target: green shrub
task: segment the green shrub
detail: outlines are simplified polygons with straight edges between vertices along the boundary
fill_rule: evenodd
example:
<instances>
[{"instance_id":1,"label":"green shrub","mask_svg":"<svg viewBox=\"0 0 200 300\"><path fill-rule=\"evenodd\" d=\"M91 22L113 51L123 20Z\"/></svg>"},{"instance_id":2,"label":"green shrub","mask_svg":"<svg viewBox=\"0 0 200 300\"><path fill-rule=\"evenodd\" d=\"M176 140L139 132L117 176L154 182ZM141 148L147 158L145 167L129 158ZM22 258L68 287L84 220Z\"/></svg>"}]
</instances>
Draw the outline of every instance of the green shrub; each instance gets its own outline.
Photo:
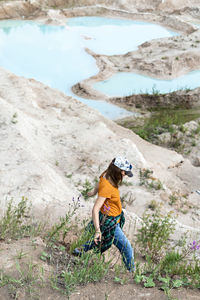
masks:
<instances>
[{"instance_id":1,"label":"green shrub","mask_svg":"<svg viewBox=\"0 0 200 300\"><path fill-rule=\"evenodd\" d=\"M80 189L79 190L84 199L87 200L89 198L87 194L89 194L87 193L93 189L93 187L91 183L87 178L83 184L82 183L82 188Z\"/></svg>"},{"instance_id":2,"label":"green shrub","mask_svg":"<svg viewBox=\"0 0 200 300\"><path fill-rule=\"evenodd\" d=\"M175 274L174 271L176 270L177 266L182 260L182 255L177 251L169 251L171 252L167 252L161 261L160 268L160 269L162 272Z\"/></svg>"},{"instance_id":3,"label":"green shrub","mask_svg":"<svg viewBox=\"0 0 200 300\"><path fill-rule=\"evenodd\" d=\"M153 199L153 201L152 199L148 205L148 209L149 208L154 211L157 209L158 209L159 204L158 203L157 201Z\"/></svg>"},{"instance_id":4,"label":"green shrub","mask_svg":"<svg viewBox=\"0 0 200 300\"><path fill-rule=\"evenodd\" d=\"M137 235L137 241L140 247L142 253L145 257L145 262L142 266L138 263L134 279L136 283L142 284L145 287L152 287L156 286L163 290L169 299L173 299L171 295L171 290L174 288L185 287L196 288L200 288L200 261L196 252L200 250L200 241L194 241L188 245L187 242L188 238L185 234L177 243L172 246L169 242L170 234L174 233L175 226L174 222L170 220L170 214L164 217L157 211L151 216L146 214L143 219L144 223L139 231Z\"/></svg>"},{"instance_id":5,"label":"green shrub","mask_svg":"<svg viewBox=\"0 0 200 300\"><path fill-rule=\"evenodd\" d=\"M162 256L164 251L165 250L167 245L166 243L172 233L174 232L175 228L175 224L171 219L169 214L163 217L157 209L152 215L146 214L143 217L143 222L144 222L142 226L138 231L137 236L137 242L143 254L146 255L150 256L151 259L154 260L157 258Z\"/></svg>"},{"instance_id":6,"label":"green shrub","mask_svg":"<svg viewBox=\"0 0 200 300\"><path fill-rule=\"evenodd\" d=\"M13 199L11 199L8 203L7 209L5 213L0 221L0 238L4 240L5 239L17 239L22 237L31 235L31 233L34 233L35 228L32 223L31 225L29 217L30 218L29 214L30 210L30 204L28 207L28 199L24 197L22 197L21 201L16 205L13 204Z\"/></svg>"},{"instance_id":7,"label":"green shrub","mask_svg":"<svg viewBox=\"0 0 200 300\"><path fill-rule=\"evenodd\" d=\"M169 197L169 201L170 199L169 204L170 205L174 205L178 200L178 198L176 194L174 193L172 193Z\"/></svg>"},{"instance_id":8,"label":"green shrub","mask_svg":"<svg viewBox=\"0 0 200 300\"><path fill-rule=\"evenodd\" d=\"M157 135L167 132L174 133L175 129L172 125L180 126L182 132L185 130L183 124L192 120L199 118L199 112L193 109L188 110L179 108L175 109L171 109L162 107L154 110L151 114L150 118L145 119L144 123L137 126L131 121L127 122L121 123L121 125L132 130L142 138L152 143L159 144L161 142L157 139ZM184 90L188 91L188 88L184 89ZM174 145L169 145L172 147ZM178 147L178 145L175 146Z\"/></svg>"}]
</instances>

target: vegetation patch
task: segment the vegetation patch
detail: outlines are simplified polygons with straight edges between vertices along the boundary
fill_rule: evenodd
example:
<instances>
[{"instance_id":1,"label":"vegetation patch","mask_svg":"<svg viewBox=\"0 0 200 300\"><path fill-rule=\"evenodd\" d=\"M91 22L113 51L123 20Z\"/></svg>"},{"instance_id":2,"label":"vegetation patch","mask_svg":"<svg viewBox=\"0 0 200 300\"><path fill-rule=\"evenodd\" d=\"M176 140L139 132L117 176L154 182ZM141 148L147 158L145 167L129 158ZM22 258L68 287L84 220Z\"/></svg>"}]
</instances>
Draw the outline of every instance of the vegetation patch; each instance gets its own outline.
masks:
<instances>
[{"instance_id":1,"label":"vegetation patch","mask_svg":"<svg viewBox=\"0 0 200 300\"><path fill-rule=\"evenodd\" d=\"M88 192L90 192L94 187L98 181L98 180L96 177L93 182L92 182L87 179L84 182L80 181L76 184L78 187L78 189L81 194L85 200L88 200L89 196L88 197Z\"/></svg>"},{"instance_id":2,"label":"vegetation patch","mask_svg":"<svg viewBox=\"0 0 200 300\"><path fill-rule=\"evenodd\" d=\"M64 291L68 295L75 289L77 285L81 285L86 284L90 282L96 282L101 280L107 273L109 269L109 262L105 262L104 257L99 253L97 253L93 252L84 253L81 257L76 259L75 263L73 265L69 264L67 269L63 269L61 273L55 275L52 279L52 287L58 290Z\"/></svg>"},{"instance_id":3,"label":"vegetation patch","mask_svg":"<svg viewBox=\"0 0 200 300\"><path fill-rule=\"evenodd\" d=\"M141 118L137 121L130 120L120 121L119 124L123 126L132 130L142 138L152 143L169 148L175 150L180 153L187 155L191 152L192 147L196 146L199 137L200 127L200 123L195 130L191 130L189 133L184 124L193 120L200 118L200 113L199 109L190 109L186 110L182 109L175 109L162 108L162 109L151 111L151 115L142 120Z\"/></svg>"},{"instance_id":4,"label":"vegetation patch","mask_svg":"<svg viewBox=\"0 0 200 300\"><path fill-rule=\"evenodd\" d=\"M65 241L67 233L73 230L73 227L71 223L71 220L81 205L80 204L80 196L75 200L73 197L71 206L64 218L60 218L60 222L52 227L47 236L47 245L46 250L42 252L40 258L50 264L56 265L56 270L52 276L51 280L51 284L54 289L59 290L69 295L73 291L74 291L77 285L86 284L90 282L96 282L102 279L107 273L109 269L110 261L105 262L104 256L94 250L86 253L82 253L81 257L75 257L71 254L75 248L80 246L91 238L92 233L82 229L82 232L78 239L69 245Z\"/></svg>"},{"instance_id":5,"label":"vegetation patch","mask_svg":"<svg viewBox=\"0 0 200 300\"><path fill-rule=\"evenodd\" d=\"M39 290L43 285L43 269L39 266L30 262L27 264L21 264L18 262L16 262L16 269L14 274L8 274L6 273L2 270L0 270L0 288L3 287L7 286L9 295L12 299L20 299L23 295L24 299L39 299Z\"/></svg>"},{"instance_id":6,"label":"vegetation patch","mask_svg":"<svg viewBox=\"0 0 200 300\"><path fill-rule=\"evenodd\" d=\"M30 239L30 245L32 242L33 249L37 248L32 237L38 236L42 237L45 244L38 257L42 264L33 261L28 251L22 249L16 253L14 258L15 263L13 269L0 269L0 288L6 289L7 292L12 299L41 299L41 290L47 287L68 296L79 286L85 285L90 282L98 282L102 280L111 280L116 284L124 285L128 283L136 283L142 285L146 288L156 287L164 291L168 298L172 300L171 291L175 288L186 287L200 289L200 263L198 254L200 249L200 241L196 240L188 241L188 237L185 236L176 243L172 244L171 236L175 231L175 224L171 214L166 215L162 215L156 205L152 214L144 215L141 227L138 231L136 239L134 243L136 250L136 271L133 273L128 273L123 264L121 264L115 259L121 257L120 253L114 253L110 258L102 255L94 250L84 253L79 257L71 255L75 247L79 247L92 238L90 233L85 230L87 222L86 220L82 223L83 229L79 231L72 221L81 206L80 197L76 199L72 199L69 209L64 217L60 218L60 220L49 229L36 230L27 214L29 210L28 200L24 197L16 206L10 201L4 216L0 219L1 229L4 238L2 241L11 243L13 239L19 239L25 236L26 240ZM69 236L72 232L76 233L76 237L73 242L69 242ZM153 176L150 171L146 170L143 177ZM47 266L49 266L51 272L46 272ZM140 257L143 262L138 262Z\"/></svg>"},{"instance_id":7,"label":"vegetation patch","mask_svg":"<svg viewBox=\"0 0 200 300\"><path fill-rule=\"evenodd\" d=\"M8 203L7 209L6 210L1 220L0 221L0 240L17 239L24 237L26 237L38 235L42 228L41 224L37 225L33 223L33 221L30 216L30 203L29 203L27 198L23 197L22 198L17 205L13 205L13 199L11 199Z\"/></svg>"},{"instance_id":8,"label":"vegetation patch","mask_svg":"<svg viewBox=\"0 0 200 300\"><path fill-rule=\"evenodd\" d=\"M186 213L193 208L195 208L195 206L189 201L188 200L188 195L180 192L181 191L173 191L169 197L169 205L175 208L177 211L185 214Z\"/></svg>"},{"instance_id":9,"label":"vegetation patch","mask_svg":"<svg viewBox=\"0 0 200 300\"><path fill-rule=\"evenodd\" d=\"M172 110L164 108L157 111L152 111L151 114L150 118L149 118L145 120L143 125L138 127L134 127L133 124L129 127L129 126L128 122L125 122L124 126L127 127L132 130L143 138L149 141L150 142L155 142L155 139L157 135L165 132L174 132L174 129L172 125L182 125L189 121L194 120L200 117L200 113L196 110L181 110L183 109L177 110Z\"/></svg>"},{"instance_id":10,"label":"vegetation patch","mask_svg":"<svg viewBox=\"0 0 200 300\"><path fill-rule=\"evenodd\" d=\"M144 223L138 231L136 244L139 245L139 252L142 253L145 260L144 263L137 265L135 276L134 278L135 282L149 288L157 286L159 289L163 290L168 297L168 299L172 299L171 292L174 288L185 287L196 288L200 289L200 262L199 257L200 241L195 240L188 243L188 239L186 235L181 238L178 242L173 245L170 242L170 236L175 232L175 223L173 220L171 215L163 216L158 210L151 215L145 214L143 218Z\"/></svg>"},{"instance_id":11,"label":"vegetation patch","mask_svg":"<svg viewBox=\"0 0 200 300\"><path fill-rule=\"evenodd\" d=\"M153 176L153 171L149 169L140 169L140 185L143 185L149 189L159 190L163 189L163 185L162 185L161 181Z\"/></svg>"}]
</instances>

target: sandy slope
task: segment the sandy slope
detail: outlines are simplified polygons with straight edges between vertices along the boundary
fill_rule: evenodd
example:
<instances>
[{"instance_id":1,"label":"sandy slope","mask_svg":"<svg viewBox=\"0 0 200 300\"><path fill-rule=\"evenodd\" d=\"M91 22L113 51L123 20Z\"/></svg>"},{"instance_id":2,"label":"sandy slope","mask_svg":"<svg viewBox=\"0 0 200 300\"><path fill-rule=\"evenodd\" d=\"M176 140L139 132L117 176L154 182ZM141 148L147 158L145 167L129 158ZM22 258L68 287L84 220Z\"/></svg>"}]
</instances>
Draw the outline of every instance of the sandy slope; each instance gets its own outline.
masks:
<instances>
[{"instance_id":1,"label":"sandy slope","mask_svg":"<svg viewBox=\"0 0 200 300\"><path fill-rule=\"evenodd\" d=\"M180 189L193 196L195 202L198 196L194 195L193 190L198 187L198 181L192 186L186 183L193 181L191 178L194 167L188 161L180 163L183 159L180 154L152 145L141 139L130 131L119 126L113 122L104 118L97 112L75 100L34 80L21 78L1 69L0 74L0 84L1 108L0 113L1 123L1 168L1 212L9 198L13 198L17 201L22 196L26 196L32 201L34 209L36 215L49 216L54 219L66 211L73 196L77 196L82 185L87 177L91 182L94 177L99 175L106 167L110 160L117 155L126 155L134 165L134 173L133 186L127 187L122 187L122 192L129 191L134 198L136 206L128 208L131 213L136 212L141 215L148 203L153 198L162 201L163 193L167 196L174 190ZM160 179L165 187L165 191L151 192L140 186L138 173L140 168L151 168L154 172L154 176ZM84 210L84 215L92 207L92 200ZM184 179L180 178L184 169ZM186 169L189 175L185 174ZM188 224L192 225L188 219Z\"/></svg>"},{"instance_id":2,"label":"sandy slope","mask_svg":"<svg viewBox=\"0 0 200 300\"><path fill-rule=\"evenodd\" d=\"M0 146L1 154L0 158L1 186L0 194L1 198L1 215L8 200L13 197L16 202L24 195L32 201L35 215L47 218L52 221L65 212L73 196L77 196L86 178L92 181L95 176L99 176L113 157L117 155L126 155L134 166L133 186L122 186L122 195L128 191L134 201L133 205L127 206L127 216L130 221L135 218L135 213L140 217L152 199L162 203L165 211L171 210L169 203L169 196L174 192L180 192L187 195L187 201L192 202L193 210L188 211L186 215L180 214L178 220L189 226L197 227L199 223L199 197L194 191L199 188L200 170L191 165L189 161L184 161L183 157L174 152L152 145L141 139L130 131L101 116L98 112L73 99L34 80L21 78L2 69L0 69L0 137L1 141ZM30 1L26 3L17 0L18 9L17 14L29 15L32 19L34 14L45 19L54 17L54 23L60 19L60 11L53 12L46 7L50 2L44 1L42 9L37 1ZM154 179L162 181L164 190L152 191L140 185L139 168L152 168ZM2 2L0 9L0 15L4 13L4 17L16 17L15 2ZM109 6L114 5L119 8L124 5L127 9L129 1L110 1ZM90 200L85 206L83 215L87 215L91 209L94 201ZM55 1L50 1L52 5L60 4ZM194 209L196 213L195 218L192 218ZM89 1L90 5L97 3L93 1ZM67 10L61 13L63 18ZM167 47L167 40L162 47ZM157 5L162 1L156 1ZM120 62L125 61L121 57Z\"/></svg>"}]
</instances>

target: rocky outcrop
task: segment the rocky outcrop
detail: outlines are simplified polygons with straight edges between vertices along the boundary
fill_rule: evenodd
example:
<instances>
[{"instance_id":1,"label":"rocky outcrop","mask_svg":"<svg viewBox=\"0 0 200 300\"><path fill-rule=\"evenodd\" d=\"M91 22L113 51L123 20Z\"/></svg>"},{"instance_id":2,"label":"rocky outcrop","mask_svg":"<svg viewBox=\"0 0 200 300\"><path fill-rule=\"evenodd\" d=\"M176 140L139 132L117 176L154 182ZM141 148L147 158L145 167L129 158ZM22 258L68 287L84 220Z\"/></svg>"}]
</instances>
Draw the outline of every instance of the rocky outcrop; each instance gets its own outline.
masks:
<instances>
[{"instance_id":1,"label":"rocky outcrop","mask_svg":"<svg viewBox=\"0 0 200 300\"><path fill-rule=\"evenodd\" d=\"M34 5L29 2L25 1L5 1L0 3L0 19L9 19L25 17L28 18L33 17L39 14L40 14L41 11L39 7Z\"/></svg>"},{"instance_id":2,"label":"rocky outcrop","mask_svg":"<svg viewBox=\"0 0 200 300\"><path fill-rule=\"evenodd\" d=\"M143 12L146 14L149 13L155 13L166 16L166 14L175 14L179 15L184 14L188 14L195 18L199 18L199 4L198 0L181 0L177 1L173 0L138 0L134 1L130 0L111 0L107 1L103 0L79 0L75 1L71 0L66 1L64 0L27 0L25 1L21 0L15 1L1 1L0 6L0 19L9 18L29 17L33 14L36 16L43 15L47 10L52 8L69 9L84 9L84 15L89 13L88 8L93 7L93 14L94 12L94 8L98 9L101 8L112 9L114 14L115 10L119 10L122 12L138 13ZM171 22L168 22L168 25L171 26Z\"/></svg>"}]
</instances>

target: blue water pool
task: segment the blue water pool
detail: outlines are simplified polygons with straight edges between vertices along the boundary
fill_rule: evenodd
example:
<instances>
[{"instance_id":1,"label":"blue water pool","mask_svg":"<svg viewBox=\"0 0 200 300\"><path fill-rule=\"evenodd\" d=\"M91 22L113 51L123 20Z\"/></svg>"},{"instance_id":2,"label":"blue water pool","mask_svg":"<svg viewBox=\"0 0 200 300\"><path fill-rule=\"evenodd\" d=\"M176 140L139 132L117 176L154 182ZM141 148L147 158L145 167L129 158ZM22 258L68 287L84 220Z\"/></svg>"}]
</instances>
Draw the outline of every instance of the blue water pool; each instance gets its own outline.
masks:
<instances>
[{"instance_id":1,"label":"blue water pool","mask_svg":"<svg viewBox=\"0 0 200 300\"><path fill-rule=\"evenodd\" d=\"M85 41L85 46L91 49L96 53L110 55L119 54L123 54L130 51L136 50L139 45L146 41L154 39L166 37L170 37L179 34L162 27L162 26L146 22L133 21L133 20L116 19L100 17L76 17L68 20L67 24L75 29L80 33L86 38L90 38Z\"/></svg>"},{"instance_id":2,"label":"blue water pool","mask_svg":"<svg viewBox=\"0 0 200 300\"><path fill-rule=\"evenodd\" d=\"M152 24L125 20L94 17L81 17L77 18L68 19L65 26L42 25L32 21L20 21L12 20L0 21L0 66L20 76L33 78L76 98L90 106L97 109L108 118L115 119L132 114L126 110L102 101L96 101L84 99L75 96L71 91L71 87L75 84L85 79L98 73L98 70L95 59L85 51L85 46L99 53L110 54L123 53L132 50L142 42L154 38L170 36L175 34L160 26Z\"/></svg>"},{"instance_id":3,"label":"blue water pool","mask_svg":"<svg viewBox=\"0 0 200 300\"><path fill-rule=\"evenodd\" d=\"M151 94L156 93L166 93L176 91L182 89L192 89L200 87L200 71L194 71L182 76L181 76L172 80L162 80L153 78L146 76L140 75L138 74L125 72L117 73L107 80L94 84L94 87L98 90L110 96L127 96L133 94L147 93Z\"/></svg>"}]
</instances>

